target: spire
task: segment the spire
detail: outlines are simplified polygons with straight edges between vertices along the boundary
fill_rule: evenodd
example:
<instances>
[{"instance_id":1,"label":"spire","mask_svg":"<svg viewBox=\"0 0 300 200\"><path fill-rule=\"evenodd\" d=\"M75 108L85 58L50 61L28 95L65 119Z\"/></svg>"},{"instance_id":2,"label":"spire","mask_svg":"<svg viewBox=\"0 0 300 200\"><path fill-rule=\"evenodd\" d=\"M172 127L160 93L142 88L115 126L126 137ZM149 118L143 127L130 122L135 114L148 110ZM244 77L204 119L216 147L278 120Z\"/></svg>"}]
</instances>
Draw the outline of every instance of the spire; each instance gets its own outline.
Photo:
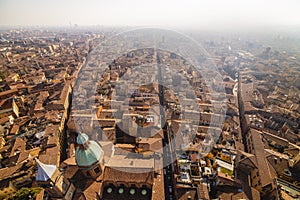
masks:
<instances>
[{"instance_id":1,"label":"spire","mask_svg":"<svg viewBox=\"0 0 300 200\"><path fill-rule=\"evenodd\" d=\"M51 165L45 164L41 162L37 159L36 160L38 168L38 172L36 176L36 180L39 181L48 181L53 175L57 169L55 165Z\"/></svg>"}]
</instances>

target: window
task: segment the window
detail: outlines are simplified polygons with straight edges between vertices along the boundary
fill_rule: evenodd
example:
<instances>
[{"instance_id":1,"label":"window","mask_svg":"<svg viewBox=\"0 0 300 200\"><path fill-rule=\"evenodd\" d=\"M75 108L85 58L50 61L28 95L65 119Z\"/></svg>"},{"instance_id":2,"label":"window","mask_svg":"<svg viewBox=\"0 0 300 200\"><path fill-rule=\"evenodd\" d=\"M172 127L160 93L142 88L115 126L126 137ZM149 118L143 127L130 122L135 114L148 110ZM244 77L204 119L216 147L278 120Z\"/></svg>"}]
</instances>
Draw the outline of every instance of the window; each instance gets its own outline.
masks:
<instances>
[{"instance_id":1,"label":"window","mask_svg":"<svg viewBox=\"0 0 300 200\"><path fill-rule=\"evenodd\" d=\"M101 172L100 168L98 167L94 169L94 172L97 174Z\"/></svg>"},{"instance_id":2,"label":"window","mask_svg":"<svg viewBox=\"0 0 300 200\"><path fill-rule=\"evenodd\" d=\"M122 187L120 187L118 191L119 194L123 194L124 192L124 188Z\"/></svg>"},{"instance_id":3,"label":"window","mask_svg":"<svg viewBox=\"0 0 300 200\"><path fill-rule=\"evenodd\" d=\"M86 172L87 176L91 176L90 172L88 171Z\"/></svg>"},{"instance_id":4,"label":"window","mask_svg":"<svg viewBox=\"0 0 300 200\"><path fill-rule=\"evenodd\" d=\"M136 192L134 188L131 188L129 192L131 195L134 195L135 193Z\"/></svg>"},{"instance_id":5,"label":"window","mask_svg":"<svg viewBox=\"0 0 300 200\"><path fill-rule=\"evenodd\" d=\"M73 193L74 192L69 192L68 194L71 199L72 199Z\"/></svg>"},{"instance_id":6,"label":"window","mask_svg":"<svg viewBox=\"0 0 300 200\"><path fill-rule=\"evenodd\" d=\"M62 184L62 188L65 192L68 188L68 184L66 184L63 180L61 184Z\"/></svg>"},{"instance_id":7,"label":"window","mask_svg":"<svg viewBox=\"0 0 300 200\"><path fill-rule=\"evenodd\" d=\"M109 194L113 192L111 191L113 191L111 187L108 187L106 191L108 192L106 193L110 193Z\"/></svg>"}]
</instances>

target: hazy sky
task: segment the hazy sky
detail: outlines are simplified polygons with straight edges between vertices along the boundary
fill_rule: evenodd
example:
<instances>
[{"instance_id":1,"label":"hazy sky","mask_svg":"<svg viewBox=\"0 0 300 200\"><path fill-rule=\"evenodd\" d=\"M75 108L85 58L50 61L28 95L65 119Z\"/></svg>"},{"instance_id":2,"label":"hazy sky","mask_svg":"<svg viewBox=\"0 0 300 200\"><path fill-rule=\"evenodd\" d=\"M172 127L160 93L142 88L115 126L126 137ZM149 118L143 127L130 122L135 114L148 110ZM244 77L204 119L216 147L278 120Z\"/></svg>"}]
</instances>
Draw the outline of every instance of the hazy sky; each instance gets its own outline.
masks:
<instances>
[{"instance_id":1,"label":"hazy sky","mask_svg":"<svg viewBox=\"0 0 300 200\"><path fill-rule=\"evenodd\" d=\"M67 25L71 24L86 25L130 25L149 26L153 25L162 26L171 26L210 27L238 27L276 25L300 25L300 0L248 0L168 0L88 0L84 1L74 0L0 0L0 26L13 25Z\"/></svg>"}]
</instances>

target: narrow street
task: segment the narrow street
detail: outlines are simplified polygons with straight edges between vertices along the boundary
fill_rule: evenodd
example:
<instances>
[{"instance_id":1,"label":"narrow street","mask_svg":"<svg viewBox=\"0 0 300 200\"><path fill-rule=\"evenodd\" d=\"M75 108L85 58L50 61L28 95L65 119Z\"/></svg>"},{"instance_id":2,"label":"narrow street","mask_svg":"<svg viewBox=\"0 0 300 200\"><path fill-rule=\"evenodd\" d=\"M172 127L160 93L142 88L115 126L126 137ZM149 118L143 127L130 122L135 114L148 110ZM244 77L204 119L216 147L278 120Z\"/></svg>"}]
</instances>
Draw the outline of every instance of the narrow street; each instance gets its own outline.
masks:
<instances>
[{"instance_id":1,"label":"narrow street","mask_svg":"<svg viewBox=\"0 0 300 200\"><path fill-rule=\"evenodd\" d=\"M173 135L169 125L166 120L165 110L164 91L162 72L159 55L158 55L156 51L155 50L155 54L157 63L158 78L157 76L158 82L159 97L160 107L161 126L164 130L163 149L163 162L165 167L164 168L164 177L165 195L165 199L172 200L177 199L175 193L175 189L174 191L176 180L174 180L174 162L173 164L175 154L175 150L173 142L171 142L172 140Z\"/></svg>"}]
</instances>

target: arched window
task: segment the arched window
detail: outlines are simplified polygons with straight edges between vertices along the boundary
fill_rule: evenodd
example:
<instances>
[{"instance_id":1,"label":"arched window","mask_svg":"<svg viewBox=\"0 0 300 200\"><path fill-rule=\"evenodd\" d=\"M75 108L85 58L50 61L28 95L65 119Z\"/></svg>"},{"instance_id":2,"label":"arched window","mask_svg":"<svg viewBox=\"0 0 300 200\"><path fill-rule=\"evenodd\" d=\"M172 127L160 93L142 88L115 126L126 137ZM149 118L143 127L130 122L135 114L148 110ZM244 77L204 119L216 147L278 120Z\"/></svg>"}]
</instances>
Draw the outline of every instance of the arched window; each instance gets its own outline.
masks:
<instances>
[{"instance_id":1,"label":"arched window","mask_svg":"<svg viewBox=\"0 0 300 200\"><path fill-rule=\"evenodd\" d=\"M97 174L101 172L100 168L98 167L97 166L94 170L95 173Z\"/></svg>"},{"instance_id":2,"label":"arched window","mask_svg":"<svg viewBox=\"0 0 300 200\"><path fill-rule=\"evenodd\" d=\"M118 190L119 195L120 194L123 194L124 192L124 188L122 187L121 186Z\"/></svg>"},{"instance_id":3,"label":"arched window","mask_svg":"<svg viewBox=\"0 0 300 200\"><path fill-rule=\"evenodd\" d=\"M141 193L143 196L147 195L147 190L145 188L141 190Z\"/></svg>"},{"instance_id":4,"label":"arched window","mask_svg":"<svg viewBox=\"0 0 300 200\"><path fill-rule=\"evenodd\" d=\"M129 192L132 196L133 195L136 193L136 189L135 188L131 188Z\"/></svg>"},{"instance_id":5,"label":"arched window","mask_svg":"<svg viewBox=\"0 0 300 200\"><path fill-rule=\"evenodd\" d=\"M106 191L108 192L106 193L110 193L109 194L113 192L113 191L112 187L108 187Z\"/></svg>"}]
</instances>

